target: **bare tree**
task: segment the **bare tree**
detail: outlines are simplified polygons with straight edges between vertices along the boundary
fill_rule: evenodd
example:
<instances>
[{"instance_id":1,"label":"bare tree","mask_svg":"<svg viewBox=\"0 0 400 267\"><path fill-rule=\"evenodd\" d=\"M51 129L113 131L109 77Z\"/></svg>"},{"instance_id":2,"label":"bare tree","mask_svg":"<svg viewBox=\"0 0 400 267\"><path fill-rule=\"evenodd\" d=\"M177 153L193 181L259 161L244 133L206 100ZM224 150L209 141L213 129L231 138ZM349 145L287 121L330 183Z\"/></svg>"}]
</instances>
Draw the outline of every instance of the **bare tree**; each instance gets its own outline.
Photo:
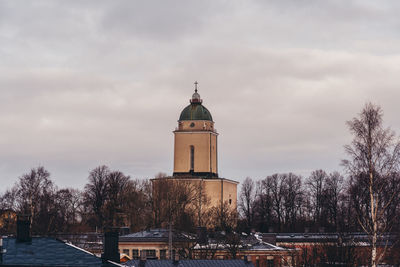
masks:
<instances>
[{"instance_id":1,"label":"bare tree","mask_svg":"<svg viewBox=\"0 0 400 267\"><path fill-rule=\"evenodd\" d=\"M195 201L192 203L198 227L205 227L210 224L210 220L211 220L209 212L210 198L210 197L206 195L205 189L205 185L203 181L199 181L198 183L194 184L193 183L195 195L194 197Z\"/></svg>"},{"instance_id":2,"label":"bare tree","mask_svg":"<svg viewBox=\"0 0 400 267\"><path fill-rule=\"evenodd\" d=\"M69 226L72 224L70 220L72 219L71 217L70 200L72 196L71 195L70 191L67 189L61 189L56 192L54 202L56 213L54 214L56 218L55 219L55 227L57 232L62 232L69 231Z\"/></svg>"},{"instance_id":3,"label":"bare tree","mask_svg":"<svg viewBox=\"0 0 400 267\"><path fill-rule=\"evenodd\" d=\"M302 188L301 177L292 173L288 173L290 174L285 174L285 181L286 181L283 192L284 194L283 198L284 200L284 206L285 222L287 226L291 231L296 231L295 227L297 223L297 219L300 208L302 193L303 195Z\"/></svg>"},{"instance_id":4,"label":"bare tree","mask_svg":"<svg viewBox=\"0 0 400 267\"><path fill-rule=\"evenodd\" d=\"M326 180L325 189L324 187L325 203L329 212L329 216L330 222L334 225L335 231L339 231L338 227L339 207L341 201L342 201L343 197L344 183L343 185L344 177L337 172L332 172Z\"/></svg>"},{"instance_id":5,"label":"bare tree","mask_svg":"<svg viewBox=\"0 0 400 267\"><path fill-rule=\"evenodd\" d=\"M50 178L50 174L44 167L40 166L40 167L31 169L29 173L22 175L16 185L17 191L17 208L19 212L30 215L32 226L32 231L35 233L42 233L49 232L52 225L52 214L54 211L53 206L54 208L53 197L56 189Z\"/></svg>"},{"instance_id":6,"label":"bare tree","mask_svg":"<svg viewBox=\"0 0 400 267\"><path fill-rule=\"evenodd\" d=\"M123 206L126 202L127 198L127 188L130 177L129 176L125 176L122 172L118 171L113 171L108 174L106 179L107 185L107 201L105 206L106 222L105 222L107 226L121 226L123 223L123 218L119 215L123 215L124 211Z\"/></svg>"},{"instance_id":7,"label":"bare tree","mask_svg":"<svg viewBox=\"0 0 400 267\"><path fill-rule=\"evenodd\" d=\"M96 168L91 171L89 177L89 182L85 187L85 201L90 207L96 219L96 226L100 227L107 226L124 226L128 223L130 216L129 214L132 210L132 202L142 203L140 200L134 199L130 195L135 188L129 176L124 175L121 171L111 171L108 167L103 165Z\"/></svg>"},{"instance_id":8,"label":"bare tree","mask_svg":"<svg viewBox=\"0 0 400 267\"><path fill-rule=\"evenodd\" d=\"M314 216L314 221L318 227L322 225L322 219L326 216L323 216L324 206L324 195L323 193L325 188L325 184L328 177L327 173L322 170L314 170L308 178L306 182L307 187L310 194Z\"/></svg>"},{"instance_id":9,"label":"bare tree","mask_svg":"<svg viewBox=\"0 0 400 267\"><path fill-rule=\"evenodd\" d=\"M164 178L152 180L153 186L152 201L153 199L154 224L157 228L168 223L173 223L175 228L183 230L189 230L194 224L194 216L195 212L193 209L197 200L196 187L189 181L178 181L174 179Z\"/></svg>"},{"instance_id":10,"label":"bare tree","mask_svg":"<svg viewBox=\"0 0 400 267\"><path fill-rule=\"evenodd\" d=\"M371 242L371 249L370 262L373 267L376 267L380 260L384 257L385 251L378 254L377 248L378 240L381 236L388 228L388 223L385 219L385 212L394 198L398 196L398 192L385 192L385 185L393 174L397 172L400 161L400 144L397 140L393 131L389 128L383 128L383 114L382 109L378 106L368 103L358 116L347 122L349 128L354 137L351 144L345 146L345 150L350 157L350 160L343 160L343 164L351 176L351 185L357 184L356 188L366 194L361 194L361 201L366 200L364 205L357 207L357 218L362 229L370 236Z\"/></svg>"},{"instance_id":11,"label":"bare tree","mask_svg":"<svg viewBox=\"0 0 400 267\"><path fill-rule=\"evenodd\" d=\"M227 201L224 202L224 203L218 206L211 207L210 210L210 214L212 223L211 225L215 226L214 229L218 231L232 232L236 227L237 223L238 214L236 210L231 207Z\"/></svg>"},{"instance_id":12,"label":"bare tree","mask_svg":"<svg viewBox=\"0 0 400 267\"><path fill-rule=\"evenodd\" d=\"M249 228L253 227L254 208L255 194L254 181L249 177L247 177L244 181L242 185L240 194L239 203L239 208L240 210L243 214L246 220L247 226Z\"/></svg>"},{"instance_id":13,"label":"bare tree","mask_svg":"<svg viewBox=\"0 0 400 267\"><path fill-rule=\"evenodd\" d=\"M92 170L89 175L88 180L89 178L89 183L85 185L85 201L87 205L91 207L91 209L94 214L96 218L96 226L101 228L104 224L104 209L107 198L108 197L107 178L110 172L109 168L105 164Z\"/></svg>"},{"instance_id":14,"label":"bare tree","mask_svg":"<svg viewBox=\"0 0 400 267\"><path fill-rule=\"evenodd\" d=\"M255 218L257 225L258 230L262 232L266 232L273 225L272 206L273 201L272 198L272 194L271 189L266 178L265 180L257 181L256 186L256 198L254 204L254 208Z\"/></svg>"},{"instance_id":15,"label":"bare tree","mask_svg":"<svg viewBox=\"0 0 400 267\"><path fill-rule=\"evenodd\" d=\"M278 231L282 231L283 215L283 207L284 201L283 196L284 198L285 182L286 176L278 174L272 174L274 175L266 177L267 183L271 189L273 205L273 209L276 215L278 227Z\"/></svg>"},{"instance_id":16,"label":"bare tree","mask_svg":"<svg viewBox=\"0 0 400 267\"><path fill-rule=\"evenodd\" d=\"M0 196L0 210L16 210L17 208L17 204L18 190L19 189L15 186L10 189L7 189L4 193L4 194Z\"/></svg>"},{"instance_id":17,"label":"bare tree","mask_svg":"<svg viewBox=\"0 0 400 267\"><path fill-rule=\"evenodd\" d=\"M396 172L397 173L392 173L385 183L384 190L387 194L384 194L384 202L387 203L390 201L385 212L385 220L387 223L389 231L394 230L398 232L400 231L400 197L395 197L391 199L391 196L398 194L400 194L400 173Z\"/></svg>"},{"instance_id":18,"label":"bare tree","mask_svg":"<svg viewBox=\"0 0 400 267\"><path fill-rule=\"evenodd\" d=\"M128 215L130 227L132 231L138 231L152 226L153 220L152 205L153 207L152 192L152 188L150 180L143 180L133 179L135 180L130 180L126 186L125 193L126 201L123 206L125 211L128 211Z\"/></svg>"},{"instance_id":19,"label":"bare tree","mask_svg":"<svg viewBox=\"0 0 400 267\"><path fill-rule=\"evenodd\" d=\"M70 216L68 220L72 225L74 225L79 222L81 222L81 212L83 201L83 193L81 190L73 188L66 188L69 192L70 196L69 202Z\"/></svg>"}]
</instances>

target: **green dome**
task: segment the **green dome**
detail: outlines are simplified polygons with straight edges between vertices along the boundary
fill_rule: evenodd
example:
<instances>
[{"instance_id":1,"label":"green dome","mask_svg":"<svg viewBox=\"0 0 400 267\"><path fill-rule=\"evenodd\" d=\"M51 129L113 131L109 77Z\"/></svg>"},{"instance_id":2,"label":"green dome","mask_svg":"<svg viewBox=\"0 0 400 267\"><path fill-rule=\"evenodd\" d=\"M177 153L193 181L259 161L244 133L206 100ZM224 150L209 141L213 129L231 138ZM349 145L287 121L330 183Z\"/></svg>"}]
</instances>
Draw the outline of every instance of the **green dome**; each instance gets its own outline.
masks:
<instances>
[{"instance_id":1,"label":"green dome","mask_svg":"<svg viewBox=\"0 0 400 267\"><path fill-rule=\"evenodd\" d=\"M213 121L210 113L207 108L206 108L200 103L192 103L186 107L181 113L180 116L179 121L188 120L204 120Z\"/></svg>"}]
</instances>

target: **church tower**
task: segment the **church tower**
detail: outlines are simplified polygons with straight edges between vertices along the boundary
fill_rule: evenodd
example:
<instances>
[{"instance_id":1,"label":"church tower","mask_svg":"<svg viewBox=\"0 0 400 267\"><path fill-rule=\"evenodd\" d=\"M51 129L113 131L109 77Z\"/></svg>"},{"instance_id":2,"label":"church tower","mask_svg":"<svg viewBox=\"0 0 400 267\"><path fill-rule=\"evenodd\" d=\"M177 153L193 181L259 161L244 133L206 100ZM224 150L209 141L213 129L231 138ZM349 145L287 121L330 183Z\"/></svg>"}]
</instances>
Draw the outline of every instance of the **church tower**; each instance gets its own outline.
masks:
<instances>
[{"instance_id":1,"label":"church tower","mask_svg":"<svg viewBox=\"0 0 400 267\"><path fill-rule=\"evenodd\" d=\"M195 81L195 91L190 100L190 104L183 109L178 120L178 127L173 131L174 135L174 162L173 175L168 177L162 177L151 179L152 182L155 205L161 205L165 199L174 195L165 192L178 188L184 192L195 193L190 197L192 201L190 205L186 205L186 209L194 211L193 219L196 226L215 227L218 223L210 219L210 211L217 210L226 214L231 213L235 213L237 209L237 188L238 182L218 176L218 159L217 140L218 134L214 127L214 122L210 112L204 105L197 88L198 83ZM157 216L162 217L157 213L161 214L167 209L161 208L156 209Z\"/></svg>"},{"instance_id":2,"label":"church tower","mask_svg":"<svg viewBox=\"0 0 400 267\"><path fill-rule=\"evenodd\" d=\"M202 103L197 87L198 82L195 82L195 92L192 97L188 106L184 108L180 115L178 122L178 126L174 132L175 141L174 144L174 169L173 176L187 176L218 177L217 146L217 138L218 134L214 127L214 123L211 115L207 108Z\"/></svg>"}]
</instances>

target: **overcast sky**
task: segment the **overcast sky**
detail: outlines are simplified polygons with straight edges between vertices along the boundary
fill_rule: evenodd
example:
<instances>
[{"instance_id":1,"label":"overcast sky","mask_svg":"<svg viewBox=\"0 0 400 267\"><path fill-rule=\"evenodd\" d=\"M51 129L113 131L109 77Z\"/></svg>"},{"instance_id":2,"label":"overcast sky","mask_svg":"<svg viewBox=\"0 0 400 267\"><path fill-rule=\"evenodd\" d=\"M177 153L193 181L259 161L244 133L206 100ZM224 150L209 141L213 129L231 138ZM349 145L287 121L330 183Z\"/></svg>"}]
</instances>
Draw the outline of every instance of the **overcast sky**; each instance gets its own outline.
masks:
<instances>
[{"instance_id":1,"label":"overcast sky","mask_svg":"<svg viewBox=\"0 0 400 267\"><path fill-rule=\"evenodd\" d=\"M352 140L345 123L357 114L368 100L383 107L385 124L400 133L399 101L400 97L400 1L322 1L318 0L230 1L164 1L23 1L7 0L0 3L0 191L12 186L22 174L40 165L49 170L54 181L60 187L84 187L90 170L102 164L136 178L150 178L159 172L172 173L173 161L173 134L180 112L189 102L196 79L199 83L199 91L205 106L211 111L219 137L219 176L242 181L247 175L257 180L277 172L292 172L306 176L314 169L343 171L340 162L345 156L343 146Z\"/></svg>"}]
</instances>

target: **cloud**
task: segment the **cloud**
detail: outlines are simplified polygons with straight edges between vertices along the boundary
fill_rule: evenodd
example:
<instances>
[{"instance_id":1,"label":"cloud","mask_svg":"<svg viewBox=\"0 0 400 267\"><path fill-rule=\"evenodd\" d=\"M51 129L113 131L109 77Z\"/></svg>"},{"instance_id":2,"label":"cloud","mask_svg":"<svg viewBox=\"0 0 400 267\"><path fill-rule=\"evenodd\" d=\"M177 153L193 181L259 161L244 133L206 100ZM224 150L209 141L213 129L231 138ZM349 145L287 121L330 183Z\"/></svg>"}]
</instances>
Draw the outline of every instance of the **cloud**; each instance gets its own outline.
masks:
<instances>
[{"instance_id":1,"label":"cloud","mask_svg":"<svg viewBox=\"0 0 400 267\"><path fill-rule=\"evenodd\" d=\"M153 42L156 40L166 42L172 42L185 36L198 34L205 30L203 27L209 17L215 14L215 9L223 7L218 1L201 3L197 1L137 1L128 2L124 1L114 1L103 14L100 23L101 29L121 37L136 36Z\"/></svg>"},{"instance_id":2,"label":"cloud","mask_svg":"<svg viewBox=\"0 0 400 267\"><path fill-rule=\"evenodd\" d=\"M0 175L6 185L12 185L19 175L40 164L49 169L56 183L62 186L83 187L90 169L104 163L135 177L150 177L158 172L172 173L173 157L173 133L180 112L189 102L195 80L199 80L199 91L207 108L211 111L219 134L219 168L221 176L240 180L247 176L261 178L274 172L297 172L306 176L312 169L340 170L339 162L344 156L342 146L352 140L344 123L357 114L367 100L382 105L385 112L385 121L399 132L400 120L397 116L399 53L397 2L376 3L371 1L160 1L90 1L68 2L39 1L29 2L1 1L0 6L0 154Z\"/></svg>"}]
</instances>

